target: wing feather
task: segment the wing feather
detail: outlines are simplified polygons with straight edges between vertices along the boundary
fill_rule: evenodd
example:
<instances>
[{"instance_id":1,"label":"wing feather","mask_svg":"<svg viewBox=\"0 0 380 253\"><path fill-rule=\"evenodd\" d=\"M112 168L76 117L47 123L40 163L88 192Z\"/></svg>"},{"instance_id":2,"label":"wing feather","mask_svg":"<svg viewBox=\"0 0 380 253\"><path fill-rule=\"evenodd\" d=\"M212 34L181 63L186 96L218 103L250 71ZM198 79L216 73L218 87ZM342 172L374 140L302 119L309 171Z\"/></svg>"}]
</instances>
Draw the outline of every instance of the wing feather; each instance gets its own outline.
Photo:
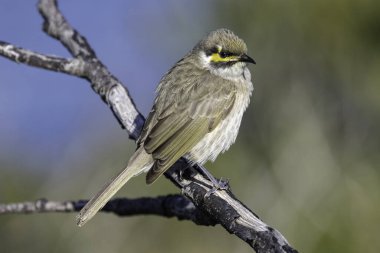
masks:
<instances>
[{"instance_id":1,"label":"wing feather","mask_svg":"<svg viewBox=\"0 0 380 253\"><path fill-rule=\"evenodd\" d=\"M183 75L179 82L176 77L176 68L174 68L164 77L159 86L155 104L146 122L139 140L139 145L143 145L148 154L152 154L155 161L154 165L147 175L147 183L152 183L181 157L191 150L206 134L210 132L227 116L234 104L236 95L236 87L232 82L212 75L204 70L198 70L197 77L189 75Z\"/></svg>"}]
</instances>

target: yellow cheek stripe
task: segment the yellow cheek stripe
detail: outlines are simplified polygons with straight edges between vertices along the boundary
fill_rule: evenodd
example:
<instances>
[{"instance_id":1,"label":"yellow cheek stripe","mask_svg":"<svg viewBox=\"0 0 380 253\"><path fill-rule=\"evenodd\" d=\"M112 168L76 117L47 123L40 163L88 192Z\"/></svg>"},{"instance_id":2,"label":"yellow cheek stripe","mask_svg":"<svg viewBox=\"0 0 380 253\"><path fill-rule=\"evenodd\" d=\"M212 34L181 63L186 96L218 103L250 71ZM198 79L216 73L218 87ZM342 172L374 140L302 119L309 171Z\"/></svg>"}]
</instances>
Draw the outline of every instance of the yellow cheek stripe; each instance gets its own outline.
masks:
<instances>
[{"instance_id":1,"label":"yellow cheek stripe","mask_svg":"<svg viewBox=\"0 0 380 253\"><path fill-rule=\"evenodd\" d=\"M236 56L230 56L223 58L218 54L220 53L213 53L210 58L211 61L214 62L225 62L236 61L238 60Z\"/></svg>"}]
</instances>

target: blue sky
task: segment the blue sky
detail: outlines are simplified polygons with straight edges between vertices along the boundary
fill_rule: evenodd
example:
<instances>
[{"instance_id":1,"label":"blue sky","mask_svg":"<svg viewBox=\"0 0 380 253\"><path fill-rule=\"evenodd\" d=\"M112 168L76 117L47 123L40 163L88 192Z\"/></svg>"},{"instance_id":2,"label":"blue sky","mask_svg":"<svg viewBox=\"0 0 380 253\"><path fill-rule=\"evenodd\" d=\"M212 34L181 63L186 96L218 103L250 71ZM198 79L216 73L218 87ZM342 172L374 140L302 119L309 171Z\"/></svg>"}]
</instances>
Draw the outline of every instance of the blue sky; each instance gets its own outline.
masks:
<instances>
[{"instance_id":1,"label":"blue sky","mask_svg":"<svg viewBox=\"0 0 380 253\"><path fill-rule=\"evenodd\" d=\"M119 0L107 1L72 1L60 1L60 7L69 22L86 37L95 50L98 56L121 81L127 86L140 110L145 114L149 111L153 99L155 86L167 69L188 51L204 34L215 28L210 21L207 5L199 6L200 2L186 1L180 4L175 1L123 1ZM49 161L53 162L61 156L66 148L74 142L87 138L108 139L109 135L118 131L122 132L109 110L92 91L87 81L58 73L50 72L14 63L0 56L0 162L12 164L17 161L22 169L35 168L47 169ZM0 40L43 53L66 57L71 57L62 45L41 31L42 19L36 9L36 1L8 0L0 0ZM193 13L197 13L197 19L193 18ZM85 146L77 149L85 150Z\"/></svg>"}]
</instances>

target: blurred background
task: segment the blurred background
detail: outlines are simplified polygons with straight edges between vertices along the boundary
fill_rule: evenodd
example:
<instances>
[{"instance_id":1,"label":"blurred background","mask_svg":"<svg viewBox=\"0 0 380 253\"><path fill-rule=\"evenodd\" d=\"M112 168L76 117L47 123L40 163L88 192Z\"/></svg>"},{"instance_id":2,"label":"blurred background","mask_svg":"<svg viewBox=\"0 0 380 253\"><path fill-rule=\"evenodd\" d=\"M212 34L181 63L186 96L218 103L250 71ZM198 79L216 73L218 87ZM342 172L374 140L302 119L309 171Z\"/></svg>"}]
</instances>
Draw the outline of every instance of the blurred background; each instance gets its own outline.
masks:
<instances>
[{"instance_id":1,"label":"blurred background","mask_svg":"<svg viewBox=\"0 0 380 253\"><path fill-rule=\"evenodd\" d=\"M281 231L293 246L301 252L377 252L380 247L379 235L380 205L380 85L380 2L375 0L297 1L226 1L154 0L132 1L80 1L68 0L59 2L66 19L87 38L99 57L128 88L140 110L146 115L151 107L155 88L162 75L209 31L222 27L231 29L247 42L250 54L258 63L251 67L255 89L252 102L244 118L237 143L214 163L206 165L215 176L228 178L235 194L267 223ZM0 57L0 203L34 200L42 197L52 200L72 200L88 198L126 163L134 147L109 110L84 80L15 63ZM2 252L252 252L247 245L220 227L201 227L189 222L150 216L119 218L111 214L100 214L84 228L78 229L74 221L76 214L0 215L0 241ZM0 39L35 51L66 57L70 56L61 45L40 31L42 20L35 7L35 1L0 0ZM137 177L117 196L138 197L179 192L168 180L162 179L148 188L144 183L144 177Z\"/></svg>"}]
</instances>

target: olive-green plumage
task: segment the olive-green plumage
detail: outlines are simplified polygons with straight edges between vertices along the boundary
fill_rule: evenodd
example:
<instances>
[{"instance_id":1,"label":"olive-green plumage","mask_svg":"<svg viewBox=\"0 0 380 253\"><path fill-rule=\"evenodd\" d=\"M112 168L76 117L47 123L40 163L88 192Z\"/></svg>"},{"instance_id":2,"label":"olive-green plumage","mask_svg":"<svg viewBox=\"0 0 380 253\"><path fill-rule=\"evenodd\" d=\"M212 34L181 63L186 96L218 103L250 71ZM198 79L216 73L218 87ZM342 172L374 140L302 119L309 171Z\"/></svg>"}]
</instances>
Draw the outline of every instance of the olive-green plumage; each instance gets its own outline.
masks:
<instances>
[{"instance_id":1,"label":"olive-green plumage","mask_svg":"<svg viewBox=\"0 0 380 253\"><path fill-rule=\"evenodd\" d=\"M139 145L143 145L147 153L152 154L154 161L154 165L147 175L147 183L152 182L182 156L189 151L208 133L212 132L215 128L228 114L234 104L236 92L236 87L230 85L230 81L225 81L223 78L211 76L208 71L198 67L195 63L190 60L182 60L178 65L167 74L159 87L155 103L145 125L141 136L138 142Z\"/></svg>"},{"instance_id":2,"label":"olive-green plumage","mask_svg":"<svg viewBox=\"0 0 380 253\"><path fill-rule=\"evenodd\" d=\"M78 218L78 225L82 225L94 216L99 209L132 177L147 171L146 180L148 184L152 183L181 157L184 156L198 163L202 164L208 160L214 160L218 154L227 150L234 141L237 135L243 113L248 105L253 88L250 78L250 73L247 67L247 62L254 63L253 59L246 55L247 48L244 42L230 31L226 29L219 29L211 33L202 40L183 58L174 65L164 76L158 86L156 99L138 140L138 148L125 169L105 186L81 211Z\"/></svg>"}]
</instances>

